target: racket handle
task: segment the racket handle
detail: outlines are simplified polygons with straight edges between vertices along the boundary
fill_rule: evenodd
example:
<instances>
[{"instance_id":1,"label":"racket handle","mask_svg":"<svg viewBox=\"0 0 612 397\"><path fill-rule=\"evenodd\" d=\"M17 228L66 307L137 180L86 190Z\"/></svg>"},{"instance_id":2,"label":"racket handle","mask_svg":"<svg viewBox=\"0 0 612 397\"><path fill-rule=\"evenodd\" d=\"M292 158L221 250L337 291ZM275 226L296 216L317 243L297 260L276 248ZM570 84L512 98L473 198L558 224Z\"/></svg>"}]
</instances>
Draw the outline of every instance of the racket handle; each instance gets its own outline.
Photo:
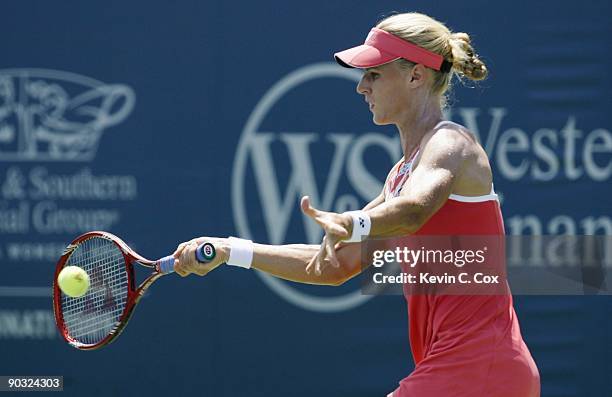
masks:
<instances>
[{"instance_id":1,"label":"racket handle","mask_svg":"<svg viewBox=\"0 0 612 397\"><path fill-rule=\"evenodd\" d=\"M166 274L168 274L174 272L174 265L175 259L173 255L170 255L165 257L158 260L158 267L160 272Z\"/></svg>"},{"instance_id":2,"label":"racket handle","mask_svg":"<svg viewBox=\"0 0 612 397\"><path fill-rule=\"evenodd\" d=\"M212 261L216 256L216 251L214 245L211 243L207 242L198 246L196 250L195 255L196 260L200 263L208 263ZM160 273L168 274L174 272L174 264L175 260L174 256L170 255L165 257L158 260L158 265Z\"/></svg>"}]
</instances>

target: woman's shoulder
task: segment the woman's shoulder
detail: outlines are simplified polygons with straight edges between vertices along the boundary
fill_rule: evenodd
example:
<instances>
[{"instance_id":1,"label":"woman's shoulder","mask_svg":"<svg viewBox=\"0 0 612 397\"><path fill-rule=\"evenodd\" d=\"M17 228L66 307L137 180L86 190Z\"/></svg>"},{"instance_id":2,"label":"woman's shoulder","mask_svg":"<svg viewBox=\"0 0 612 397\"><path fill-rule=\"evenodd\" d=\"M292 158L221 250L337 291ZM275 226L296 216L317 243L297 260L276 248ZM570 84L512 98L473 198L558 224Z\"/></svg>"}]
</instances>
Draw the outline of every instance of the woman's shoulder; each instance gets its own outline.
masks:
<instances>
[{"instance_id":1,"label":"woman's shoulder","mask_svg":"<svg viewBox=\"0 0 612 397\"><path fill-rule=\"evenodd\" d=\"M424 136L421 144L421 148L424 149L430 146L440 147L444 150L453 150L451 149L463 150L475 145L479 145L477 137L466 127L452 121L445 120L440 122L428 133Z\"/></svg>"},{"instance_id":2,"label":"woman's shoulder","mask_svg":"<svg viewBox=\"0 0 612 397\"><path fill-rule=\"evenodd\" d=\"M453 129L469 130L464 126L458 123L454 122L450 120L442 120L434 126L433 130L436 130L440 128L449 128Z\"/></svg>"},{"instance_id":3,"label":"woman's shoulder","mask_svg":"<svg viewBox=\"0 0 612 397\"><path fill-rule=\"evenodd\" d=\"M469 142L477 143L478 141L475 134L471 131L465 126L461 124L448 120L443 120L436 125L428 135L427 133L427 138L430 138L439 132L447 133L450 136L456 135L458 139L459 137L468 138Z\"/></svg>"}]
</instances>

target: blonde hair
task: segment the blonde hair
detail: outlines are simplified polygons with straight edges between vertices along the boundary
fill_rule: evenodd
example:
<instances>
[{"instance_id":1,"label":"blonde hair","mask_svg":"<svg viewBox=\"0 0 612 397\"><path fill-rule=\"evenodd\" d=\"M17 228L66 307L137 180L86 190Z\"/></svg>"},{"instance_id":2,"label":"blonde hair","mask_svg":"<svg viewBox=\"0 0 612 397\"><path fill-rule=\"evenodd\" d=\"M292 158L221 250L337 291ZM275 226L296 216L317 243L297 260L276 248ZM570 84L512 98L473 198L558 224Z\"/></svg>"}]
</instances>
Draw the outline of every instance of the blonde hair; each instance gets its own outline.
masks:
<instances>
[{"instance_id":1,"label":"blonde hair","mask_svg":"<svg viewBox=\"0 0 612 397\"><path fill-rule=\"evenodd\" d=\"M472 47L469 35L465 33L453 33L442 23L426 15L418 13L404 13L391 16L379 22L376 27L437 54L442 55L444 59L452 63L451 71L447 73L432 70L434 78L432 86L432 93L442 96L442 106L446 103L445 93L449 90L453 76L457 75L460 79L464 77L476 81L485 79L488 73L487 67L479 58ZM400 58L399 63L408 67L413 67L414 63Z\"/></svg>"}]
</instances>

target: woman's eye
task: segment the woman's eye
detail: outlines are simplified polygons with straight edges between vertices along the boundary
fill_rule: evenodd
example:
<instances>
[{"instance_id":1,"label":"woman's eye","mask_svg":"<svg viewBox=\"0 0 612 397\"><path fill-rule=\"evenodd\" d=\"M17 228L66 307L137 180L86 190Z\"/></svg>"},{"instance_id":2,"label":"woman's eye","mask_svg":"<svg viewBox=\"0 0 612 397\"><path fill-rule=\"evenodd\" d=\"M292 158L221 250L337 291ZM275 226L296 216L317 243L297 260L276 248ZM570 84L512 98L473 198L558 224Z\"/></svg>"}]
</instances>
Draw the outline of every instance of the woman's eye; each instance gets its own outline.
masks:
<instances>
[{"instance_id":1,"label":"woman's eye","mask_svg":"<svg viewBox=\"0 0 612 397\"><path fill-rule=\"evenodd\" d=\"M370 72L372 80L375 80L379 78L380 76L380 74L375 72L371 72L371 74Z\"/></svg>"}]
</instances>

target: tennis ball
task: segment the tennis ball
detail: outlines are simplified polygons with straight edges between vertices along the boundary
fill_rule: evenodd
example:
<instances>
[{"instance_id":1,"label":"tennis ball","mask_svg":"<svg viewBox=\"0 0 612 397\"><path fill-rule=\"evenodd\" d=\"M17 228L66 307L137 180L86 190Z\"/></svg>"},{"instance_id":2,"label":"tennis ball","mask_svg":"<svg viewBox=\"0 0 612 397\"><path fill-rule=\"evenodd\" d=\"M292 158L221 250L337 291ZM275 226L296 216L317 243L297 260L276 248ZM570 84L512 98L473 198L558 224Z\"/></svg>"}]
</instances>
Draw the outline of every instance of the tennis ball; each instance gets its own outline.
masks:
<instances>
[{"instance_id":1,"label":"tennis ball","mask_svg":"<svg viewBox=\"0 0 612 397\"><path fill-rule=\"evenodd\" d=\"M57 281L59 286L63 293L73 298L77 298L85 295L90 285L90 280L86 271L77 266L68 266L63 268L61 272L59 273Z\"/></svg>"}]
</instances>

